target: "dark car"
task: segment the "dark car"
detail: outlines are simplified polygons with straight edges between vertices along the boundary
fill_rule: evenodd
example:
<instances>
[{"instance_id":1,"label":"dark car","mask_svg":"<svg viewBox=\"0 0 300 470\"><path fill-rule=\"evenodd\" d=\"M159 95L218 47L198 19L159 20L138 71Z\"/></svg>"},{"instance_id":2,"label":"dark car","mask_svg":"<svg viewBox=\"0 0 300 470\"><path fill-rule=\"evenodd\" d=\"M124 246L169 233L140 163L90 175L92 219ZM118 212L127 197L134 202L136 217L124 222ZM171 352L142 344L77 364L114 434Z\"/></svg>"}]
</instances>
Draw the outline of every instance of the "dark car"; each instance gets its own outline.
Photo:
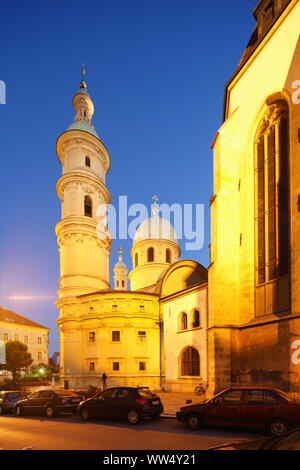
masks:
<instances>
[{"instance_id":1,"label":"dark car","mask_svg":"<svg viewBox=\"0 0 300 470\"><path fill-rule=\"evenodd\" d=\"M137 424L145 417L158 417L163 411L163 406L159 397L147 388L139 387L113 387L91 398L80 403L78 410L78 414L85 420L93 418L114 418L125 419L131 424Z\"/></svg>"},{"instance_id":2,"label":"dark car","mask_svg":"<svg viewBox=\"0 0 300 470\"><path fill-rule=\"evenodd\" d=\"M177 413L177 419L182 422L186 422L187 426L191 429L196 429L205 425L210 425L230 427L243 427L263 430L274 436L279 436L288 432L292 426L300 425L300 401L295 400L280 390L266 387L232 387L218 394L211 399L203 402L198 402L183 406Z\"/></svg>"},{"instance_id":3,"label":"dark car","mask_svg":"<svg viewBox=\"0 0 300 470\"><path fill-rule=\"evenodd\" d=\"M15 404L20 400L25 397L26 397L26 393L21 391L0 391L0 415L6 413L4 412L9 412L14 411Z\"/></svg>"},{"instance_id":4,"label":"dark car","mask_svg":"<svg viewBox=\"0 0 300 470\"><path fill-rule=\"evenodd\" d=\"M205 450L271 450L300 450L300 428L298 428L282 436L270 438L264 438L253 440L247 440L229 443L224 444L217 446L211 447Z\"/></svg>"},{"instance_id":5,"label":"dark car","mask_svg":"<svg viewBox=\"0 0 300 470\"><path fill-rule=\"evenodd\" d=\"M18 416L25 414L43 414L50 418L60 413L77 413L77 408L80 401L80 397L74 393L67 390L41 390L30 394L27 398L20 401L15 405L15 410Z\"/></svg>"}]
</instances>

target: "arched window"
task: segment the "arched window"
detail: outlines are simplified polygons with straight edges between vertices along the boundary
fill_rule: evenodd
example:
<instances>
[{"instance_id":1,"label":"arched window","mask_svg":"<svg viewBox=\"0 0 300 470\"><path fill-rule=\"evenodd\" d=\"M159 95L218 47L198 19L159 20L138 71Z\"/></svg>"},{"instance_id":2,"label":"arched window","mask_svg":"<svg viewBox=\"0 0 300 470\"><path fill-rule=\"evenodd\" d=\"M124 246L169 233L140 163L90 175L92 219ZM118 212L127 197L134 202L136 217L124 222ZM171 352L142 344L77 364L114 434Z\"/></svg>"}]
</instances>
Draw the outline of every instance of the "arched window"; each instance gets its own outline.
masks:
<instances>
[{"instance_id":1,"label":"arched window","mask_svg":"<svg viewBox=\"0 0 300 470\"><path fill-rule=\"evenodd\" d=\"M284 100L279 100L270 105L266 111L258 127L255 140L255 248L256 288L256 315L259 316L289 310L289 304L289 182L289 118L288 107ZM272 302L266 301L272 298Z\"/></svg>"},{"instance_id":2,"label":"arched window","mask_svg":"<svg viewBox=\"0 0 300 470\"><path fill-rule=\"evenodd\" d=\"M89 167L91 166L90 157L86 156L85 159L85 164L88 168Z\"/></svg>"},{"instance_id":3,"label":"arched window","mask_svg":"<svg viewBox=\"0 0 300 470\"><path fill-rule=\"evenodd\" d=\"M138 253L135 253L135 267L139 266L138 265Z\"/></svg>"},{"instance_id":4,"label":"arched window","mask_svg":"<svg viewBox=\"0 0 300 470\"><path fill-rule=\"evenodd\" d=\"M166 249L166 261L167 263L171 263L171 253L170 249Z\"/></svg>"},{"instance_id":5,"label":"arched window","mask_svg":"<svg viewBox=\"0 0 300 470\"><path fill-rule=\"evenodd\" d=\"M147 254L147 261L149 262L153 262L154 260L154 249L155 248L151 247L149 249L148 247Z\"/></svg>"},{"instance_id":6,"label":"arched window","mask_svg":"<svg viewBox=\"0 0 300 470\"><path fill-rule=\"evenodd\" d=\"M181 375L184 376L199 376L200 374L200 359L199 354L197 350L191 347L188 347L183 351L181 359Z\"/></svg>"},{"instance_id":7,"label":"arched window","mask_svg":"<svg viewBox=\"0 0 300 470\"><path fill-rule=\"evenodd\" d=\"M182 313L181 318L181 330L186 330L187 328L187 315L186 313Z\"/></svg>"},{"instance_id":8,"label":"arched window","mask_svg":"<svg viewBox=\"0 0 300 470\"><path fill-rule=\"evenodd\" d=\"M92 201L91 197L87 196L85 196L84 201L84 215L90 217L92 217Z\"/></svg>"},{"instance_id":9,"label":"arched window","mask_svg":"<svg viewBox=\"0 0 300 470\"><path fill-rule=\"evenodd\" d=\"M193 315L193 328L201 327L200 326L200 312L198 310L194 310Z\"/></svg>"}]
</instances>

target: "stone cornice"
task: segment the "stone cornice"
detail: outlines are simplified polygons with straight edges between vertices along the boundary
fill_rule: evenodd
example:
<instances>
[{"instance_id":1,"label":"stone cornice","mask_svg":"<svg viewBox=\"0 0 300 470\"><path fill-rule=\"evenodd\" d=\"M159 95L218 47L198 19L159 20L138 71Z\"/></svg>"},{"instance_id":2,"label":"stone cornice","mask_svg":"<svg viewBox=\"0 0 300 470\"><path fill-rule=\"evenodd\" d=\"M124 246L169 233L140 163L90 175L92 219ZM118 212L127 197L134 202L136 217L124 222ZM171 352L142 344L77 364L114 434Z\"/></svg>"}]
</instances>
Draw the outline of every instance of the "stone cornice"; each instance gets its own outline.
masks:
<instances>
[{"instance_id":1,"label":"stone cornice","mask_svg":"<svg viewBox=\"0 0 300 470\"><path fill-rule=\"evenodd\" d=\"M80 130L69 130L60 135L57 141L56 145L56 149L58 157L63 166L64 162L64 153L67 147L77 146L83 143L88 145L93 148L95 152L99 154L103 160L103 164L106 174L109 170L110 166L110 159L109 154L106 148L102 142L98 139L92 135L87 132Z\"/></svg>"},{"instance_id":2,"label":"stone cornice","mask_svg":"<svg viewBox=\"0 0 300 470\"><path fill-rule=\"evenodd\" d=\"M76 171L65 173L65 174L61 176L57 182L56 186L56 190L59 197L63 202L64 196L63 198L64 187L69 184L81 185L86 192L90 194L94 191L99 191L103 196L103 198L106 203L110 203L110 194L104 183L98 178L90 174L84 174L80 172Z\"/></svg>"}]
</instances>

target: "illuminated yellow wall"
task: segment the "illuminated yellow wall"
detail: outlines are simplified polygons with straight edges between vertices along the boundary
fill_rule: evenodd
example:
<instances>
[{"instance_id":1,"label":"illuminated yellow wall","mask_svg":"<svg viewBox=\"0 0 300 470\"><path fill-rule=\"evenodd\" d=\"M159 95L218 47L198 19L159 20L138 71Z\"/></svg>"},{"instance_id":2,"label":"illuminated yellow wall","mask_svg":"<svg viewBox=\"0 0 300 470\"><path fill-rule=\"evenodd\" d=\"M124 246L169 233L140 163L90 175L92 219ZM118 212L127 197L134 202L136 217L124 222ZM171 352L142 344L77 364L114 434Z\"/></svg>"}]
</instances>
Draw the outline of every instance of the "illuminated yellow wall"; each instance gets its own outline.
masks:
<instances>
[{"instance_id":1,"label":"illuminated yellow wall","mask_svg":"<svg viewBox=\"0 0 300 470\"><path fill-rule=\"evenodd\" d=\"M232 380L232 369L237 355L242 355L245 350L244 343L251 337L250 343L255 349L254 337L242 329L251 322L258 322L255 318L254 288L255 284L254 230L254 139L258 124L271 101L284 98L290 107L290 184L291 192L290 203L291 225L291 291L292 301L291 314L298 314L300 310L300 266L297 261L300 255L300 219L297 204L300 185L298 131L300 120L300 104L292 103L293 82L299 80L300 46L299 32L300 16L300 1L294 0L288 7L228 87L227 96L226 120L219 130L213 143L214 155L214 193L211 203L211 263L209 271L209 370L212 387L217 389L227 385ZM285 362L279 367L289 367L289 363ZM289 351L289 339L287 338L286 347ZM253 364L259 364L258 355ZM235 331L232 325L240 328Z\"/></svg>"},{"instance_id":2,"label":"illuminated yellow wall","mask_svg":"<svg viewBox=\"0 0 300 470\"><path fill-rule=\"evenodd\" d=\"M101 377L104 371L108 378L107 385L149 386L157 389L160 385L160 341L158 296L149 294L143 294L110 291L106 293L86 295L64 301L57 301L60 312L58 323L60 329L61 347L61 363L62 367L61 382L68 379L70 387L85 387L91 384L97 386L101 386ZM120 331L120 342L112 342L112 331ZM96 343L89 343L89 332L96 332ZM146 341L139 341L139 331L146 332ZM146 371L139 371L139 362L146 362ZM119 362L120 371L113 371L113 362ZM90 361L95 363L95 371L91 372L89 368Z\"/></svg>"}]
</instances>

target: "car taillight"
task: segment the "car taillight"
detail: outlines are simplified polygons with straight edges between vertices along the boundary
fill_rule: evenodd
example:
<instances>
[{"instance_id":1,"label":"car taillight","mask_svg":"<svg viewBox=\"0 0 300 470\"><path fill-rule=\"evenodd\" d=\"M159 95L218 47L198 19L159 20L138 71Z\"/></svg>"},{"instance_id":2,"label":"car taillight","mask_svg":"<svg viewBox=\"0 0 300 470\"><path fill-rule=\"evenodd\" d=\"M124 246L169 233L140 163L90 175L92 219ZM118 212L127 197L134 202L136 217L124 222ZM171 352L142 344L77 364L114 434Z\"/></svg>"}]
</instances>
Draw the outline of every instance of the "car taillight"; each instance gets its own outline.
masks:
<instances>
[{"instance_id":1,"label":"car taillight","mask_svg":"<svg viewBox=\"0 0 300 470\"><path fill-rule=\"evenodd\" d=\"M138 404L142 405L147 407L148 406L147 402L143 399L141 398L137 398L136 401Z\"/></svg>"}]
</instances>

